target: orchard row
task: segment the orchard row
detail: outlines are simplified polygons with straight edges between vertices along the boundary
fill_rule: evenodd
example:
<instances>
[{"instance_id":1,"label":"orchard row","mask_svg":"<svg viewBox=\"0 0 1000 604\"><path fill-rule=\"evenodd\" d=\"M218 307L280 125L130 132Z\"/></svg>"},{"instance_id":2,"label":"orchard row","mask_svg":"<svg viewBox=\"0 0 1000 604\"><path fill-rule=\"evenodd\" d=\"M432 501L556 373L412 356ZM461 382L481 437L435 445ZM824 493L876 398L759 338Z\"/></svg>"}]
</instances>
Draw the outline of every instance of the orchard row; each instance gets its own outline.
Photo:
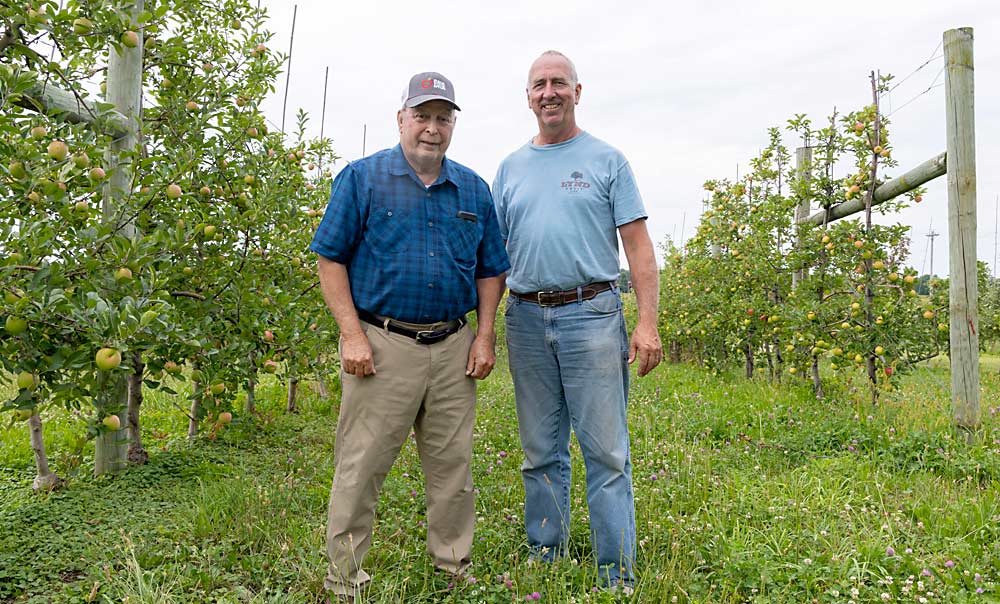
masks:
<instances>
[{"instance_id":1,"label":"orchard row","mask_svg":"<svg viewBox=\"0 0 1000 604\"><path fill-rule=\"evenodd\" d=\"M38 412L49 406L92 409L91 438L128 428L132 459L143 460L137 415L143 389L166 389L164 375L195 382L190 415L193 435L207 418L216 430L232 419L234 399L241 390L251 396L258 371L285 372L292 381L328 363L336 329L323 305L308 244L325 205L334 155L327 140L304 140L306 116L300 113L296 132L286 136L269 129L258 105L273 88L284 57L270 50L263 17L249 0L183 0L169 3L145 2L147 11L135 15L102 3L67 2L61 9L54 1L0 8L15 43L0 49L0 285L3 290L0 377L11 380L17 396L3 404L11 417L31 420L33 433L42 431ZM49 85L70 93L100 118L115 108L104 101L111 58L132 52L142 58L142 99L137 146L123 150L115 147L116 132L99 119L74 123L36 100ZM124 186L113 185L118 169L131 176Z\"/></svg>"},{"instance_id":2,"label":"orchard row","mask_svg":"<svg viewBox=\"0 0 1000 604\"><path fill-rule=\"evenodd\" d=\"M862 218L819 223L795 218L796 210L804 200L810 208L828 209L856 198L871 201L874 190L886 180L881 170L895 167L886 120L874 105L844 116L831 116L827 126L816 131L803 115L789 121L788 126L812 152L794 163L778 129L771 129L769 145L751 163L751 172L738 181L708 181L705 187L710 195L697 234L681 249L667 245L662 286L662 331L675 359L686 355L712 365L742 362L748 377L765 370L776 380L784 376L811 378L818 395L823 394L823 372L858 372L866 376L875 398L881 390L893 388L899 372L911 369L916 363L948 349L947 281L920 279L906 263L909 253L908 226L875 224L867 213ZM918 189L869 209L890 215L912 202L922 202L922 191Z\"/></svg>"}]
</instances>

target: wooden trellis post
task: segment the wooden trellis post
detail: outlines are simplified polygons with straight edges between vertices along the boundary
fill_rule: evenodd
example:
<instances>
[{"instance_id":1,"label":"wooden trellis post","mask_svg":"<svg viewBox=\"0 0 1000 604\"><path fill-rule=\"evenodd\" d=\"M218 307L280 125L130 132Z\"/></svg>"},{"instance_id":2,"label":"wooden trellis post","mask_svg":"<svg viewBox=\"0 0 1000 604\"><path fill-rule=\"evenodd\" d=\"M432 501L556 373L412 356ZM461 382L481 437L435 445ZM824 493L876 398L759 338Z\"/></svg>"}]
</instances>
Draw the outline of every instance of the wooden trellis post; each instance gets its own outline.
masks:
<instances>
[{"instance_id":1,"label":"wooden trellis post","mask_svg":"<svg viewBox=\"0 0 1000 604\"><path fill-rule=\"evenodd\" d=\"M945 31L944 36L948 171L950 278L950 354L953 415L957 426L970 436L980 428L979 383L977 250L976 231L977 192L976 183L974 93L973 32L971 27Z\"/></svg>"},{"instance_id":2,"label":"wooden trellis post","mask_svg":"<svg viewBox=\"0 0 1000 604\"><path fill-rule=\"evenodd\" d=\"M140 113L143 39L142 29L137 27L138 45L132 49L123 45L119 50L112 48L109 52L107 80L107 99L124 118L123 131L112 141L105 160L110 170L110 178L104 189L103 211L104 219L109 222L117 220L122 200L131 194L141 117ZM95 475L123 472L127 467L128 459L126 454L130 440L130 433L137 430L137 425L128 429L102 433L95 441ZM128 406L141 399L128 397L127 378L115 376L114 380L121 383L108 384L110 393L116 400L110 400L111 404ZM135 0L128 10L134 23L144 6L144 0ZM124 225L121 232L124 236L133 238L137 235L133 221ZM130 426L128 408L118 411L122 426ZM138 425L138 409L134 408L132 413ZM141 388L141 379L133 380L136 388ZM122 162L120 157L134 154L127 160Z\"/></svg>"},{"instance_id":3,"label":"wooden trellis post","mask_svg":"<svg viewBox=\"0 0 1000 604\"><path fill-rule=\"evenodd\" d=\"M796 179L800 183L804 180L807 184L811 178L812 149L808 147L796 148ZM795 219L795 223L801 223L806 221L809 217L810 201L804 194L796 208ZM808 275L808 268L801 268L793 272L792 277L792 288L795 289L799 283ZM798 235L795 245L797 249L802 247L804 243Z\"/></svg>"}]
</instances>

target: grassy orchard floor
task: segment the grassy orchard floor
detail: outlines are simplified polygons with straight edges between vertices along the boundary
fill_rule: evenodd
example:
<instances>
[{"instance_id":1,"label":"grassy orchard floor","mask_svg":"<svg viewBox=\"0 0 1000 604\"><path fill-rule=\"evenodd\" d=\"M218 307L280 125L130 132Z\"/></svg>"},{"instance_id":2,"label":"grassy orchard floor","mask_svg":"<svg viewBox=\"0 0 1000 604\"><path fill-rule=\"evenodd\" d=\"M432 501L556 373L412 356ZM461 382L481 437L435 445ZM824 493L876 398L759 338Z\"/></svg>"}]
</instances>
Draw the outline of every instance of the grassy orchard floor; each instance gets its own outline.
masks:
<instances>
[{"instance_id":1,"label":"grassy orchard floor","mask_svg":"<svg viewBox=\"0 0 1000 604\"><path fill-rule=\"evenodd\" d=\"M632 602L849 602L918 601L914 593L930 602L989 602L1000 598L1000 449L996 411L1000 382L995 370L982 373L986 445L970 449L952 440L946 406L948 377L944 369L923 369L905 379L903 389L877 409L851 401L848 384L824 401L813 400L807 385L775 386L687 366L668 366L633 384L631 419L641 578ZM0 427L0 602L86 602L97 586L95 602L321 602L325 511L330 483L336 401L324 403L304 388L300 415L284 415L281 384L265 383L260 394L261 418L241 416L216 441L185 442L186 421L177 402L151 395L144 409L145 442L152 454L150 463L115 479L91 479L92 444L75 442L83 421L71 413L46 411L46 438L55 471L71 478L69 489L44 497L30 492L33 471L26 424ZM520 461L510 377L503 362L481 387L474 469L479 495L474 582L453 586L432 570L425 554L423 487L414 442L408 442L384 487L368 570L376 577L367 602L509 603L538 592L541 602L608 602L624 600L620 594L594 593L580 456L576 451L572 559L548 567L528 565L523 544Z\"/></svg>"}]
</instances>

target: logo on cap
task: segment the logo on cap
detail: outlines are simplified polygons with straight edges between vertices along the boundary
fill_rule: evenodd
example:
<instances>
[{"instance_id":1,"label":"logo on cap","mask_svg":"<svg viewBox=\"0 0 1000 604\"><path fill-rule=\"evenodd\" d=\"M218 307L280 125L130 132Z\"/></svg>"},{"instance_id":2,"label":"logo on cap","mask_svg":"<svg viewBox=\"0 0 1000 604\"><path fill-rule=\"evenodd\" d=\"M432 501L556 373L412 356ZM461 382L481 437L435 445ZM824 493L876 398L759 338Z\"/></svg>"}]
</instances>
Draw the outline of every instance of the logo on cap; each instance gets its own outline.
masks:
<instances>
[{"instance_id":1,"label":"logo on cap","mask_svg":"<svg viewBox=\"0 0 1000 604\"><path fill-rule=\"evenodd\" d=\"M435 79L425 79L421 81L421 87L424 89L433 88L443 90L447 90L447 86L443 81Z\"/></svg>"}]
</instances>

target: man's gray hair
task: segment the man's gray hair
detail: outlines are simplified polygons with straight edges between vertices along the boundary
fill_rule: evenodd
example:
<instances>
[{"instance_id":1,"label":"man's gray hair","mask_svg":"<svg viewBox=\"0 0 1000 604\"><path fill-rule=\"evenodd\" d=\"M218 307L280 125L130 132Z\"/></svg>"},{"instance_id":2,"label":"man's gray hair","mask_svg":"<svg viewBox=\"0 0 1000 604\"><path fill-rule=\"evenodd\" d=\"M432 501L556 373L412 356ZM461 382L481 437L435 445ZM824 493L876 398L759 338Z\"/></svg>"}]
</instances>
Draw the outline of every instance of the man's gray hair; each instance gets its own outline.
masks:
<instances>
[{"instance_id":1,"label":"man's gray hair","mask_svg":"<svg viewBox=\"0 0 1000 604\"><path fill-rule=\"evenodd\" d=\"M545 50L534 62L544 57L553 56L562 58L568 65L570 73L571 83L574 85L579 82L577 71L574 63L568 56L556 50ZM531 84L530 79L530 67L529 70L529 76L528 87L530 88Z\"/></svg>"}]
</instances>

